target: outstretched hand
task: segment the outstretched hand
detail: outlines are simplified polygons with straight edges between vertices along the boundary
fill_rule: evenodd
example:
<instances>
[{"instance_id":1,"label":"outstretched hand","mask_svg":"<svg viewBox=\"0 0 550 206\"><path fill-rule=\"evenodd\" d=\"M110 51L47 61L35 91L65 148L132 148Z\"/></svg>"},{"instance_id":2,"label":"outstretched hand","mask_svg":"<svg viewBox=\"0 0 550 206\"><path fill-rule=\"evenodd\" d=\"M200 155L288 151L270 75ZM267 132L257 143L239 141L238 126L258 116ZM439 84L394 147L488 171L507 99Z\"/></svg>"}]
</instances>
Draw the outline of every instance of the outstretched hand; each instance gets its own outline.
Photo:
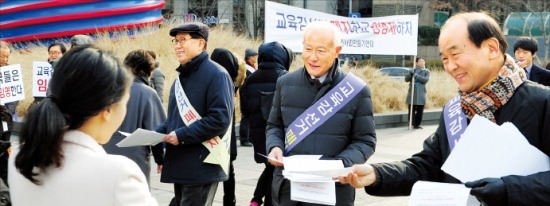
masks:
<instances>
[{"instance_id":1,"label":"outstretched hand","mask_svg":"<svg viewBox=\"0 0 550 206\"><path fill-rule=\"evenodd\" d=\"M338 180L343 184L350 184L352 187L359 188L372 185L376 180L376 175L373 167L369 164L364 164L360 165L355 165L352 167L352 171L350 171L347 175L343 176L337 176L333 177L333 180Z\"/></svg>"},{"instance_id":2,"label":"outstretched hand","mask_svg":"<svg viewBox=\"0 0 550 206\"><path fill-rule=\"evenodd\" d=\"M481 202L488 206L499 205L506 205L507 199L507 191L504 183L501 178L485 178L480 180L468 182L464 183L466 187L471 188L470 194L474 196Z\"/></svg>"}]
</instances>

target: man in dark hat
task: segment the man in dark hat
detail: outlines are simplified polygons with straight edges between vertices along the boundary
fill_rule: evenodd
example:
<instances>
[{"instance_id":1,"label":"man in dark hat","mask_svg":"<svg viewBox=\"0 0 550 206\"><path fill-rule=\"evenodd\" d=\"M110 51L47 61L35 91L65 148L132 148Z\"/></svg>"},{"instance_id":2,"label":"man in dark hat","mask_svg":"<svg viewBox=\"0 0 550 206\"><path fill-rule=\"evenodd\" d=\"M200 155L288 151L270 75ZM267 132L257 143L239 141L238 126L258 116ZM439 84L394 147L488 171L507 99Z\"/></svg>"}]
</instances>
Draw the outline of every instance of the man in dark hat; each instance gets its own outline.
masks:
<instances>
[{"instance_id":1,"label":"man in dark hat","mask_svg":"<svg viewBox=\"0 0 550 206\"><path fill-rule=\"evenodd\" d=\"M174 184L175 200L177 206L211 205L219 182L228 180L229 154L224 144L230 137L224 136L232 121L234 104L233 99L233 83L227 71L221 66L210 59L206 51L208 36L208 27L201 23L192 22L180 25L171 29L169 33L173 38L176 57L180 64L177 70L179 74L170 90L168 106L167 120L156 128L157 132L165 134L166 150L162 169L161 182Z\"/></svg>"},{"instance_id":2,"label":"man in dark hat","mask_svg":"<svg viewBox=\"0 0 550 206\"><path fill-rule=\"evenodd\" d=\"M250 143L249 132L249 124L250 124L248 115L242 112L239 130L239 133L240 145L245 147L249 147L253 146L251 142ZM246 64L246 77L249 77L255 70L256 72L257 66L258 52L252 49L248 48L245 51L245 56L244 60ZM245 108L241 108L241 112L243 109Z\"/></svg>"},{"instance_id":3,"label":"man in dark hat","mask_svg":"<svg viewBox=\"0 0 550 206\"><path fill-rule=\"evenodd\" d=\"M254 72L257 68L257 64L258 52L255 51L255 50L248 48L245 51L245 60L247 67L247 75L248 75Z\"/></svg>"}]
</instances>

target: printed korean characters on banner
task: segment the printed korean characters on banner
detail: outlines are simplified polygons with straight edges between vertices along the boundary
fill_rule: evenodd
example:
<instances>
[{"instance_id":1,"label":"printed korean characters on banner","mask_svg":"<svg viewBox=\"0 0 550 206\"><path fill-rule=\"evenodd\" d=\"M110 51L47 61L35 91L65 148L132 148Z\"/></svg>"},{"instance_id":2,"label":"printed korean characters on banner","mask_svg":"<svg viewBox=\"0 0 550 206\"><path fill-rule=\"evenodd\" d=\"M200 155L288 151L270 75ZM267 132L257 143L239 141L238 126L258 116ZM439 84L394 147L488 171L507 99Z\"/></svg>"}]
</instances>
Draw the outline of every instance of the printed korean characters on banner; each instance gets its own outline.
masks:
<instances>
[{"instance_id":1,"label":"printed korean characters on banner","mask_svg":"<svg viewBox=\"0 0 550 206\"><path fill-rule=\"evenodd\" d=\"M33 96L36 97L46 97L46 94L49 82L53 74L53 69L51 64L47 62L43 61L33 61Z\"/></svg>"},{"instance_id":2,"label":"printed korean characters on banner","mask_svg":"<svg viewBox=\"0 0 550 206\"><path fill-rule=\"evenodd\" d=\"M20 63L15 65L11 65L0 67L0 104L4 105L3 104L16 101L23 100L25 97L23 81L22 76L21 67Z\"/></svg>"},{"instance_id":3,"label":"printed korean characters on banner","mask_svg":"<svg viewBox=\"0 0 550 206\"><path fill-rule=\"evenodd\" d=\"M329 21L337 26L342 33L341 45L343 46L341 54L373 54L396 55L417 55L418 15L404 15L368 18L349 18L286 5L268 1L265 1L265 42L277 41L296 52L302 52L303 33L306 26L309 22L318 21Z\"/></svg>"}]
</instances>

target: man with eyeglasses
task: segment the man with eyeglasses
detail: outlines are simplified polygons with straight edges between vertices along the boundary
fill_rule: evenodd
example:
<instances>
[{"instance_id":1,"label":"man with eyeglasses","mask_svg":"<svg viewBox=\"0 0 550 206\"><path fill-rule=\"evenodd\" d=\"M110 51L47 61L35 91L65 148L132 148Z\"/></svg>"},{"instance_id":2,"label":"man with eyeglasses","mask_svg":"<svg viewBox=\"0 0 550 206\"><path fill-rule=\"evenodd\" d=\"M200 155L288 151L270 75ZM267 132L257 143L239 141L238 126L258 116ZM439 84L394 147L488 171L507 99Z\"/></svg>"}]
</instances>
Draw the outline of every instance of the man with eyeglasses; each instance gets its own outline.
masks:
<instances>
[{"instance_id":1,"label":"man with eyeglasses","mask_svg":"<svg viewBox=\"0 0 550 206\"><path fill-rule=\"evenodd\" d=\"M180 25L171 29L169 33L173 38L176 57L180 64L177 70L179 74L170 90L167 120L156 128L157 132L167 134L164 138L166 145L166 151L162 166L161 182L174 184L175 202L177 206L211 205L219 182L227 180L228 176L223 168L229 167L229 154L223 142L231 137L224 137L232 121L234 104L233 99L233 84L228 72L221 66L209 59L209 55L206 51L209 32L207 26L201 23L194 22ZM221 160L213 163L209 159L214 157Z\"/></svg>"},{"instance_id":2,"label":"man with eyeglasses","mask_svg":"<svg viewBox=\"0 0 550 206\"><path fill-rule=\"evenodd\" d=\"M48 46L48 60L47 60L51 65L53 62L54 61L60 59L66 51L66 47L61 43L57 42L55 42Z\"/></svg>"}]
</instances>

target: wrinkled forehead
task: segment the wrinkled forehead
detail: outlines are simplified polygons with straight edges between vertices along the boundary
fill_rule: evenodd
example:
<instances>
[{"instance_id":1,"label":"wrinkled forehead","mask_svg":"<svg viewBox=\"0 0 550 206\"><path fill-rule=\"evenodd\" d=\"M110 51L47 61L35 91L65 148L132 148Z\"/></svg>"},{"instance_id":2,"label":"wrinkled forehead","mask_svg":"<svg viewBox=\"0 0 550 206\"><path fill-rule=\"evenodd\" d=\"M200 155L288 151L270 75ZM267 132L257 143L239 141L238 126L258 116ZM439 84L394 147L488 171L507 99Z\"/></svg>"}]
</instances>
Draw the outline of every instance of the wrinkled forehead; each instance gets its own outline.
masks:
<instances>
[{"instance_id":1,"label":"wrinkled forehead","mask_svg":"<svg viewBox=\"0 0 550 206\"><path fill-rule=\"evenodd\" d=\"M456 19L453 21L447 21L445 25L441 30L438 42L438 46L440 51L440 53L451 50L458 49L462 46L466 44L467 42L471 41L468 36L467 22L462 19Z\"/></svg>"},{"instance_id":2,"label":"wrinkled forehead","mask_svg":"<svg viewBox=\"0 0 550 206\"><path fill-rule=\"evenodd\" d=\"M9 55L11 52L11 50L7 48L0 48L0 54L5 55Z\"/></svg>"}]
</instances>

